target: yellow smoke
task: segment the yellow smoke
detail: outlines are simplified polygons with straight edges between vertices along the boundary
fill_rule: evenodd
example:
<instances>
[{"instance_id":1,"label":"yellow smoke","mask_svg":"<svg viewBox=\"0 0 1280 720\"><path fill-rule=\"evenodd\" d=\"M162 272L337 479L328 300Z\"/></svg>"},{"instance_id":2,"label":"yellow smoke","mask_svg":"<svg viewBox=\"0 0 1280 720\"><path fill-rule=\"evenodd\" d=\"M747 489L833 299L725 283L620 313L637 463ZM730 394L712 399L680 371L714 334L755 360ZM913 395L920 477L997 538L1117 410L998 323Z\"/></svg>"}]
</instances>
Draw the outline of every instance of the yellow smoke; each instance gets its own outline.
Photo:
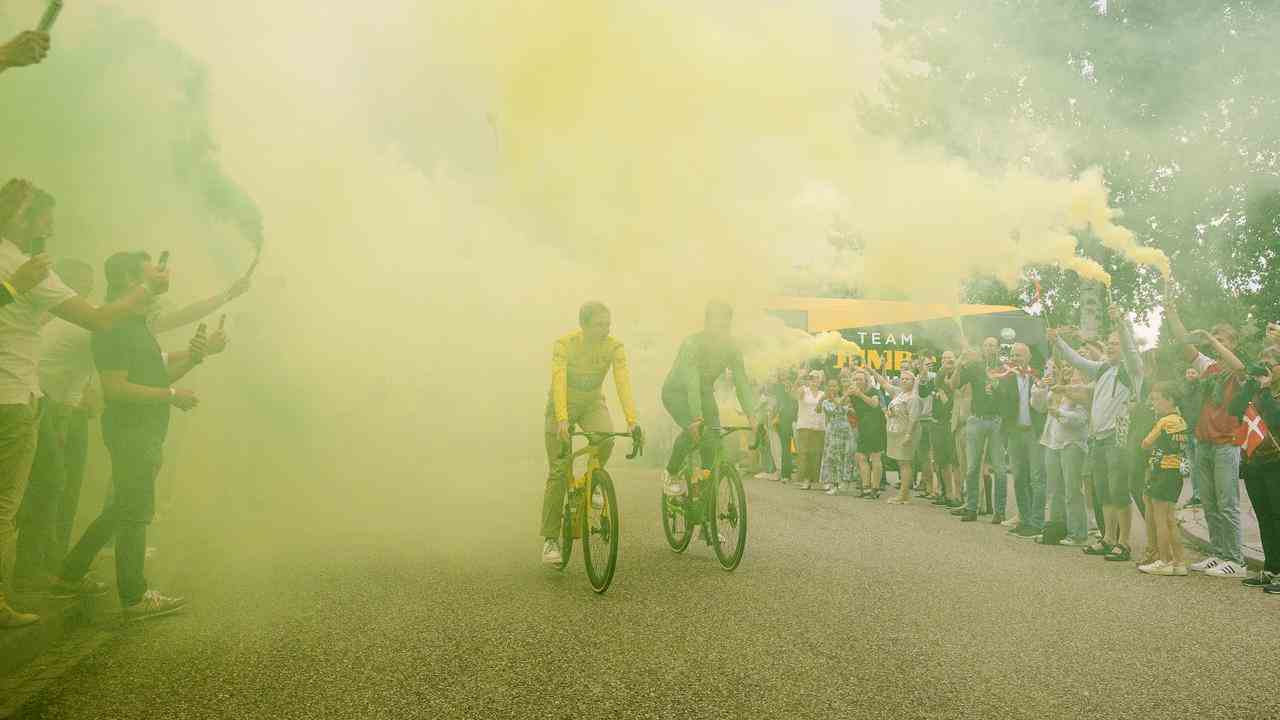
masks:
<instances>
[{"instance_id":1,"label":"yellow smoke","mask_svg":"<svg viewBox=\"0 0 1280 720\"><path fill-rule=\"evenodd\" d=\"M1093 168L1084 173L1073 186L1072 215L1076 228L1087 224L1103 245L1119 253L1135 264L1155 267L1165 279L1171 275L1170 258L1158 248L1140 245L1131 231L1116 223L1123 213L1109 205L1109 192L1101 169Z\"/></svg>"}]
</instances>

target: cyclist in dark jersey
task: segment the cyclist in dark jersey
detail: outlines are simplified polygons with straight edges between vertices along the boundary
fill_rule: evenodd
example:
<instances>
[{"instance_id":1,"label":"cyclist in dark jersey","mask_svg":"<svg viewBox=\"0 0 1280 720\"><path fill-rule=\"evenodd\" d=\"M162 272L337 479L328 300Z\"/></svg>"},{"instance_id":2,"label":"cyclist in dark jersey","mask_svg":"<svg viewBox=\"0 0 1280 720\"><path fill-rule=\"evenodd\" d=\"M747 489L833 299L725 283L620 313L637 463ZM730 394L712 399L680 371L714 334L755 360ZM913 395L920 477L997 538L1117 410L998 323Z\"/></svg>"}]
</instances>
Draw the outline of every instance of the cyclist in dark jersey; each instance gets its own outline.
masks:
<instances>
[{"instance_id":1,"label":"cyclist in dark jersey","mask_svg":"<svg viewBox=\"0 0 1280 720\"><path fill-rule=\"evenodd\" d=\"M754 398L745 369L741 351L730 335L733 313L732 306L719 302L710 302L706 309L704 330L685 339L679 349L675 363L665 381L662 392L663 405L682 430L673 447L671 456L664 471L664 492L673 496L683 494L687 489L677 475L688 454L699 438L702 428L718 426L720 422L714 391L715 382L726 370L730 371L740 405L750 425L754 426ZM712 442L702 445L703 466L709 464L714 454Z\"/></svg>"}]
</instances>

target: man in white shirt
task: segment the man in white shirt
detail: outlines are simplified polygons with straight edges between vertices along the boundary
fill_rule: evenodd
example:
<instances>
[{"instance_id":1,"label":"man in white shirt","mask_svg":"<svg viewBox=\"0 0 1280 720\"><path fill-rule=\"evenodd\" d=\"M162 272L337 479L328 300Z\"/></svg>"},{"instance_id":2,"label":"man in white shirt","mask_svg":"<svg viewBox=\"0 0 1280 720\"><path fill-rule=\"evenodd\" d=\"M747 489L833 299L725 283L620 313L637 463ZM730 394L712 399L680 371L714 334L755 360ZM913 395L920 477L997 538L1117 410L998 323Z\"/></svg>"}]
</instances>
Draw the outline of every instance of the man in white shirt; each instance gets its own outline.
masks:
<instances>
[{"instance_id":1,"label":"man in white shirt","mask_svg":"<svg viewBox=\"0 0 1280 720\"><path fill-rule=\"evenodd\" d=\"M72 423L88 424L87 415L76 412L82 400L85 388L95 375L90 331L61 320L54 320L44 334L39 370L40 386L44 396L41 402L37 446L27 486L17 518L18 536L13 585L20 591L45 592L61 564L69 538L59 541L59 517L65 508L73 517L83 476L83 462L73 471L68 462L68 456L82 458L86 448L72 445L87 440L86 428L71 428ZM94 268L80 261L65 259L55 264L55 273L82 297L90 296L93 288Z\"/></svg>"},{"instance_id":2,"label":"man in white shirt","mask_svg":"<svg viewBox=\"0 0 1280 720\"><path fill-rule=\"evenodd\" d=\"M154 271L148 282L108 305L96 308L78 295L54 273L16 298L14 302L0 308L0 559L15 534L15 518L25 491L35 451L39 418L40 391L38 372L42 329L52 315L93 331L104 330L151 301L152 296L167 289L167 272ZM10 277L33 256L43 256L43 245L53 233L54 198L25 180L14 179L0 187L0 207L11 206L18 208L0 228L0 277ZM13 611L0 591L0 630L38 622L38 616ZM0 563L0 589L7 575Z\"/></svg>"}]
</instances>

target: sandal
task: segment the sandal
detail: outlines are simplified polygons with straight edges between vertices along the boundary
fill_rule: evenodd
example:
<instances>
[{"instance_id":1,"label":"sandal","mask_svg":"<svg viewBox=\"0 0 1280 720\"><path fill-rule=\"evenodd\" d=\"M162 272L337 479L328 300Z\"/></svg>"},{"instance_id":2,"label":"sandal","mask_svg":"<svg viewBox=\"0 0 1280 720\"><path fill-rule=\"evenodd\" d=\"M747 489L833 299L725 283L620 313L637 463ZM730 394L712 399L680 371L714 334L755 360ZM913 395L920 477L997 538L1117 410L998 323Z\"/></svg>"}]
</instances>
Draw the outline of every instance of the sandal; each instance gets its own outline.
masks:
<instances>
[{"instance_id":1,"label":"sandal","mask_svg":"<svg viewBox=\"0 0 1280 720\"><path fill-rule=\"evenodd\" d=\"M1120 544L1115 544L1110 550L1106 556L1105 554L1104 560L1109 561L1129 561L1131 558L1131 551L1127 546Z\"/></svg>"},{"instance_id":2,"label":"sandal","mask_svg":"<svg viewBox=\"0 0 1280 720\"><path fill-rule=\"evenodd\" d=\"M1088 555L1101 556L1107 556L1114 547L1104 541L1100 540L1095 543L1084 548L1083 552Z\"/></svg>"}]
</instances>

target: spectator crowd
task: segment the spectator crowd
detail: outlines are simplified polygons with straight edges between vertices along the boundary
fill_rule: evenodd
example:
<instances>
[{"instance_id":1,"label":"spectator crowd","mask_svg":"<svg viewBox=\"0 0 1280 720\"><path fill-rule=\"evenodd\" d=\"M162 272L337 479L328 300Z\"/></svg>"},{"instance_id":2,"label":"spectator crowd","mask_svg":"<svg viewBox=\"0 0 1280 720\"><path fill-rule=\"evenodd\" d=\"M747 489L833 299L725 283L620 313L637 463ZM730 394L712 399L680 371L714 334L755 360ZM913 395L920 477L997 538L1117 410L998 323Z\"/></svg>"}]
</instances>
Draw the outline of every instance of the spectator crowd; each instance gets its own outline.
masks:
<instances>
[{"instance_id":1,"label":"spectator crowd","mask_svg":"<svg viewBox=\"0 0 1280 720\"><path fill-rule=\"evenodd\" d=\"M199 404L195 392L175 385L196 367L227 349L228 339L222 321L214 330L202 322L188 340L165 352L156 336L197 323L249 289L248 274L226 290L177 310L163 311L158 300L172 285L167 252L154 257L146 251L125 249L110 255L102 266L106 292L103 303L90 302L98 274L88 261L64 256L75 248L61 245L56 263L46 247L54 237L55 197L26 179L10 179L0 187L0 632L40 622L38 615L16 608L17 598L90 596L107 594L109 587L88 572L101 551L114 542L116 588L126 621L168 614L182 608L186 600L160 594L146 581L147 529L155 513L155 491L172 407L188 412ZM104 506L73 545L72 540L89 450L89 421L99 415L110 464L110 490ZM25 31L0 47L0 72L39 63L50 50L48 34ZM12 567L4 562L16 538Z\"/></svg>"},{"instance_id":2,"label":"spectator crowd","mask_svg":"<svg viewBox=\"0 0 1280 720\"><path fill-rule=\"evenodd\" d=\"M983 520L1006 527L1010 535L1048 546L1073 548L1107 562L1133 562L1140 573L1178 578L1193 573L1242 581L1245 586L1280 595L1280 440L1271 430L1280 430L1280 324L1269 323L1255 359L1241 357L1239 329L1226 322L1191 332L1182 323L1170 282L1163 302L1170 343L1140 353L1129 321L1118 306L1109 308L1111 333L1095 340L1070 327L1048 329L1046 345L1037 349L988 337L975 349L963 337L953 349L919 351L892 378L855 356L840 367L827 362L776 371L760 386L760 419L771 432L772 442L760 446L758 476L801 489L875 500L897 483L889 504L929 502L967 524ZM1182 544L1176 511L1187 484L1192 488L1186 507L1202 506L1208 532L1208 557L1190 563ZM1242 550L1241 479L1257 519L1266 565L1250 574ZM1135 558L1134 532L1145 532L1144 551Z\"/></svg>"}]
</instances>

